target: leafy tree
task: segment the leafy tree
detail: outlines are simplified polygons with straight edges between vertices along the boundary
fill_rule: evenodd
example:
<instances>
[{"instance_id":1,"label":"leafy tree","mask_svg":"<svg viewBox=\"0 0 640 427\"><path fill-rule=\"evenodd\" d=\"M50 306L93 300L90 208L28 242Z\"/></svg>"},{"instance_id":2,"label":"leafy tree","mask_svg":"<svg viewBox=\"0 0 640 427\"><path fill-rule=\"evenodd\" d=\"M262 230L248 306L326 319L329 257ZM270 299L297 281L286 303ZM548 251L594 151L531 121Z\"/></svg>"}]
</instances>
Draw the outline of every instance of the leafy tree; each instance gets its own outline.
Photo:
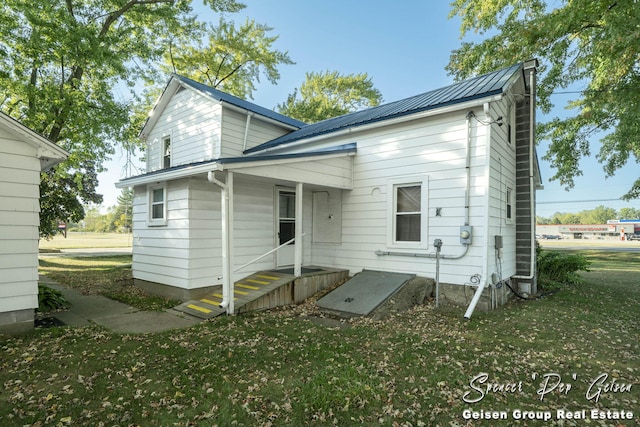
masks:
<instances>
[{"instance_id":1,"label":"leafy tree","mask_svg":"<svg viewBox=\"0 0 640 427\"><path fill-rule=\"evenodd\" d=\"M0 110L50 139L71 153L69 160L42 175L41 236L50 236L57 230L57 220L79 221L84 215L83 204L102 202L102 197L96 193L97 175L102 169L102 163L113 151L114 144L131 141L138 124L131 126L129 104L119 99L113 89L117 84L133 89L139 80L152 78L155 63L163 54L169 37L200 37L205 27L192 15L191 0L72 0L62 1L40 0L4 0L0 5ZM236 11L245 6L233 0L204 0L213 11Z\"/></svg>"},{"instance_id":2,"label":"leafy tree","mask_svg":"<svg viewBox=\"0 0 640 427\"><path fill-rule=\"evenodd\" d=\"M618 214L618 218L621 219L640 219L640 209L634 208L624 207L626 208L621 208Z\"/></svg>"},{"instance_id":3,"label":"leafy tree","mask_svg":"<svg viewBox=\"0 0 640 427\"><path fill-rule=\"evenodd\" d=\"M133 203L133 190L129 188L125 188L117 198L118 205L113 210L113 229L116 231L130 232L132 228L132 221L133 217L132 213Z\"/></svg>"},{"instance_id":4,"label":"leafy tree","mask_svg":"<svg viewBox=\"0 0 640 427\"><path fill-rule=\"evenodd\" d=\"M272 28L247 19L243 25L236 27L234 23L220 19L218 27L210 26L208 33L208 43L204 45L200 43L195 44L189 39L178 39L172 42L171 48L165 52L163 70L173 72L222 90L244 99L251 98L255 87L255 82L260 82L260 76L264 74L271 83L276 83L280 77L278 65L294 64L287 53L273 49L273 45L278 37L268 35Z\"/></svg>"},{"instance_id":5,"label":"leafy tree","mask_svg":"<svg viewBox=\"0 0 640 427\"><path fill-rule=\"evenodd\" d=\"M544 158L550 161L557 172L552 178L569 187L573 186L575 177L581 175L580 158L591 154L592 138L603 134L597 158L603 163L605 172L611 176L632 157L640 162L640 69L639 64L640 40L640 7L637 1L587 0L548 2L538 0L524 1L514 0L486 1L454 0L450 16L460 16L462 37L471 31L490 35L480 43L466 42L453 52L447 70L458 78L489 71L534 57L541 59L538 106L547 114L554 107L551 98L553 94L577 87L579 91L567 107L574 114L566 118L557 117L539 127L539 137L550 139L550 147ZM622 198L628 199L640 197L640 177Z\"/></svg>"},{"instance_id":6,"label":"leafy tree","mask_svg":"<svg viewBox=\"0 0 640 427\"><path fill-rule=\"evenodd\" d=\"M335 71L327 71L319 73L312 72L306 74L306 79L299 89L290 94L285 102L277 106L278 112L293 118L309 123L315 122L349 113L363 108L367 108L379 105L383 99L381 93L374 87L372 82L366 73L360 74L342 75Z\"/></svg>"},{"instance_id":7,"label":"leafy tree","mask_svg":"<svg viewBox=\"0 0 640 427\"><path fill-rule=\"evenodd\" d=\"M579 214L571 213L563 213L557 212L553 214L553 215L550 221L551 224L582 224L581 218Z\"/></svg>"},{"instance_id":8,"label":"leafy tree","mask_svg":"<svg viewBox=\"0 0 640 427\"><path fill-rule=\"evenodd\" d=\"M608 208L602 205L600 205L595 208L590 210L584 211L580 213L582 224L605 224L609 220L617 218L617 214L616 210L612 208Z\"/></svg>"}]
</instances>

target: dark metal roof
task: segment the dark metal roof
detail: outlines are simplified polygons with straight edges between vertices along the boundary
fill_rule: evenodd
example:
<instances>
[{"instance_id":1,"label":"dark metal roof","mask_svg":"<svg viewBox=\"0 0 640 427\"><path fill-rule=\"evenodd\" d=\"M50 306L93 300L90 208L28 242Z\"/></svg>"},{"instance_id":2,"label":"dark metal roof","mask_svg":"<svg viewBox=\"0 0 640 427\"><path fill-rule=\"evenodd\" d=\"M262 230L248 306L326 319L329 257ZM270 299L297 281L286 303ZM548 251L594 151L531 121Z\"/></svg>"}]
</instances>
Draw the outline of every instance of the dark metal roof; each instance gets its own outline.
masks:
<instances>
[{"instance_id":1,"label":"dark metal roof","mask_svg":"<svg viewBox=\"0 0 640 427\"><path fill-rule=\"evenodd\" d=\"M177 74L173 74L173 77L196 90L204 93L215 99L255 113L269 118L276 121L298 128L298 129L307 125L306 123L289 117L234 96L223 92L183 76Z\"/></svg>"},{"instance_id":2,"label":"dark metal roof","mask_svg":"<svg viewBox=\"0 0 640 427\"><path fill-rule=\"evenodd\" d=\"M300 140L320 135L333 133L340 130L412 114L459 103L503 93L507 84L516 73L521 71L523 64L517 64L510 67L460 82L438 89L398 101L311 124L283 136L246 150L245 155Z\"/></svg>"}]
</instances>

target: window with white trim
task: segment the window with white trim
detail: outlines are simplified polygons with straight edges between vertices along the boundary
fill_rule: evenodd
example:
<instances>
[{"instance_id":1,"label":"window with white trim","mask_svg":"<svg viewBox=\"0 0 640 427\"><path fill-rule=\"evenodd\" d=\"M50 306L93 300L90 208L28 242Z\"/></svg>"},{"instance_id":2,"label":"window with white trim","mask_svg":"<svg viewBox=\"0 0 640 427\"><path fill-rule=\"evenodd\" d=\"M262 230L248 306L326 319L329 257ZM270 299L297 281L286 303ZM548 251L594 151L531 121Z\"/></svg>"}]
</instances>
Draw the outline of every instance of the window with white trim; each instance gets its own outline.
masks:
<instances>
[{"instance_id":1,"label":"window with white trim","mask_svg":"<svg viewBox=\"0 0 640 427\"><path fill-rule=\"evenodd\" d=\"M165 184L160 186L152 186L148 188L149 196L149 225L166 225L166 209L167 205L166 200L166 188Z\"/></svg>"},{"instance_id":2,"label":"window with white trim","mask_svg":"<svg viewBox=\"0 0 640 427\"><path fill-rule=\"evenodd\" d=\"M166 169L171 167L171 153L172 149L171 142L171 137L168 135L162 137L161 151L162 155L162 168Z\"/></svg>"},{"instance_id":3,"label":"window with white trim","mask_svg":"<svg viewBox=\"0 0 640 427\"><path fill-rule=\"evenodd\" d=\"M421 204L421 184L411 184L409 185L401 185L395 186L395 241L400 242L421 242L421 219L422 215Z\"/></svg>"},{"instance_id":4,"label":"window with white trim","mask_svg":"<svg viewBox=\"0 0 640 427\"><path fill-rule=\"evenodd\" d=\"M388 244L391 246L402 247L412 247L423 246L427 240L427 186L428 184L427 177L395 179L389 182L389 199Z\"/></svg>"},{"instance_id":5,"label":"window with white trim","mask_svg":"<svg viewBox=\"0 0 640 427\"><path fill-rule=\"evenodd\" d=\"M514 215L513 208L513 196L514 196L512 188L508 187L506 189L505 201L506 199L505 214L505 218L507 223L511 223L513 220Z\"/></svg>"}]
</instances>

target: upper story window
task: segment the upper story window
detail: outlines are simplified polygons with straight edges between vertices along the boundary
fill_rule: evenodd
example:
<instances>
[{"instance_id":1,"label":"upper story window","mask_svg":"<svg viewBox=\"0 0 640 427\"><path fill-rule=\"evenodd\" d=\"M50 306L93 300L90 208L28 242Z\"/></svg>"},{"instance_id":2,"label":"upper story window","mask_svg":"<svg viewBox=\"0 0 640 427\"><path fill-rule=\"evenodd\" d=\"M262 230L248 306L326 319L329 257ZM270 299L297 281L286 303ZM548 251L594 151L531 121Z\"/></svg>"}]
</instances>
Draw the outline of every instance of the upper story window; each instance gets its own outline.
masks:
<instances>
[{"instance_id":1,"label":"upper story window","mask_svg":"<svg viewBox=\"0 0 640 427\"><path fill-rule=\"evenodd\" d=\"M167 135L162 138L161 152L162 154L162 168L171 168L171 152L172 150L171 137Z\"/></svg>"}]
</instances>

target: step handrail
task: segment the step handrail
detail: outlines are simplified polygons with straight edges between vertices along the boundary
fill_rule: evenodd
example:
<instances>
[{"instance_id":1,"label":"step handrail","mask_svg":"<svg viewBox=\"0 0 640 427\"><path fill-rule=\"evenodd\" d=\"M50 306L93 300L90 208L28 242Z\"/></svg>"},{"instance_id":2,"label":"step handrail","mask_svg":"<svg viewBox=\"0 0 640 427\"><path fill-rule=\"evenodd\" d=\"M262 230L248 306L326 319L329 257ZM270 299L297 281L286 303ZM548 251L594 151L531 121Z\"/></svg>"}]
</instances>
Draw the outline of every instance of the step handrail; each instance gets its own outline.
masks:
<instances>
[{"instance_id":1,"label":"step handrail","mask_svg":"<svg viewBox=\"0 0 640 427\"><path fill-rule=\"evenodd\" d=\"M252 264L271 254L275 252L281 248L293 242L296 238L295 237L282 244L277 247L270 250L264 254L256 258L241 266L234 269L233 272L235 273ZM300 237L304 237L307 233L303 233Z\"/></svg>"}]
</instances>

